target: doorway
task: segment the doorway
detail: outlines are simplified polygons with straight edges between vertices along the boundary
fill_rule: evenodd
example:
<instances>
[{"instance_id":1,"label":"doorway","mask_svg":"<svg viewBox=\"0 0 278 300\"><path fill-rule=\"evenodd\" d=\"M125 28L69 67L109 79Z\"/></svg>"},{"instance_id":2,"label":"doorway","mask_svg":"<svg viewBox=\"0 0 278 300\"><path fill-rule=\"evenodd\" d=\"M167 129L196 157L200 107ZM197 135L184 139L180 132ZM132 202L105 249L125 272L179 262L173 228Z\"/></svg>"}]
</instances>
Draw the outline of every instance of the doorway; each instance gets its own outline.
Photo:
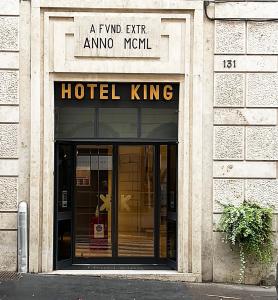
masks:
<instances>
[{"instance_id":1,"label":"doorway","mask_svg":"<svg viewBox=\"0 0 278 300\"><path fill-rule=\"evenodd\" d=\"M69 267L73 265L92 264L111 264L168 265L176 269L177 254L177 186L176 182L177 162L177 144L123 144L119 143L107 144L99 144L68 142L56 142L56 170L55 174L56 188L55 206L56 210L55 233L55 268L60 269Z\"/></svg>"}]
</instances>

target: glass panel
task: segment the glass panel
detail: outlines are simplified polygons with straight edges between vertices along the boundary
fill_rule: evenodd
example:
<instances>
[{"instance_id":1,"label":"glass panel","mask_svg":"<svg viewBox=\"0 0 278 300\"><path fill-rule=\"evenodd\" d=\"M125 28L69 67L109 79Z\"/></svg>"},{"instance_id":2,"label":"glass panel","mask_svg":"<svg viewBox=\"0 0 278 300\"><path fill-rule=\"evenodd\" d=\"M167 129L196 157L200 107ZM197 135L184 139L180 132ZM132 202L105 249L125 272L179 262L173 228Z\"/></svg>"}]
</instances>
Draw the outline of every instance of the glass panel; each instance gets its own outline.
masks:
<instances>
[{"instance_id":1,"label":"glass panel","mask_svg":"<svg viewBox=\"0 0 278 300\"><path fill-rule=\"evenodd\" d=\"M58 221L58 260L63 260L72 258L71 257L71 220L60 220L62 221Z\"/></svg>"},{"instance_id":2,"label":"glass panel","mask_svg":"<svg viewBox=\"0 0 278 300\"><path fill-rule=\"evenodd\" d=\"M57 107L55 111L55 139L68 138L91 138L96 137L95 130L96 112L98 111L98 138L138 138L139 126L141 127L141 138L156 139L168 139L177 140L178 130L178 114L176 109L161 109L155 108L141 109L141 125L138 119L138 108L99 108L97 111L93 108L61 107Z\"/></svg>"},{"instance_id":3,"label":"glass panel","mask_svg":"<svg viewBox=\"0 0 278 300\"><path fill-rule=\"evenodd\" d=\"M167 145L161 145L160 148L160 257L162 258L166 258L167 254L167 181L167 149Z\"/></svg>"},{"instance_id":4,"label":"glass panel","mask_svg":"<svg viewBox=\"0 0 278 300\"><path fill-rule=\"evenodd\" d=\"M169 220L167 224L168 230L167 242L167 246L168 258L174 261L176 261L176 226L176 222L174 221Z\"/></svg>"},{"instance_id":5,"label":"glass panel","mask_svg":"<svg viewBox=\"0 0 278 300\"><path fill-rule=\"evenodd\" d=\"M95 128L94 122L95 116L95 109L91 108L78 108L74 107L60 108L61 107L55 109L55 138L90 138L95 136L94 132Z\"/></svg>"},{"instance_id":6,"label":"glass panel","mask_svg":"<svg viewBox=\"0 0 278 300\"><path fill-rule=\"evenodd\" d=\"M178 132L177 127L178 129L178 113L176 109L153 109L151 108L147 109L141 109L141 138L153 138L158 139L156 138L164 139L168 138L173 139L177 139Z\"/></svg>"},{"instance_id":7,"label":"glass panel","mask_svg":"<svg viewBox=\"0 0 278 300\"><path fill-rule=\"evenodd\" d=\"M109 145L91 146L83 146L81 145L77 147L76 167L75 198L75 257L109 257L112 255L111 236L111 210L112 188L112 151L113 147Z\"/></svg>"},{"instance_id":8,"label":"glass panel","mask_svg":"<svg viewBox=\"0 0 278 300\"><path fill-rule=\"evenodd\" d=\"M70 259L72 255L72 247L71 243L72 239L72 222L71 218L72 196L73 169L73 146L64 144L62 145L58 145L57 169L57 182L58 186L57 191L57 209L58 207L57 216L57 260L59 261L63 260Z\"/></svg>"},{"instance_id":9,"label":"glass panel","mask_svg":"<svg viewBox=\"0 0 278 300\"><path fill-rule=\"evenodd\" d=\"M174 145L170 145L172 146L168 146L168 162L167 166L168 172L168 211L176 213L176 168L177 152L176 149L178 148Z\"/></svg>"},{"instance_id":10,"label":"glass panel","mask_svg":"<svg viewBox=\"0 0 278 300\"><path fill-rule=\"evenodd\" d=\"M177 153L177 148L175 144L168 147L167 162L168 183L167 181L167 204L168 209L167 214L167 255L170 260L176 261L177 245L176 237L177 225L177 212L176 193L177 189L176 180Z\"/></svg>"},{"instance_id":11,"label":"glass panel","mask_svg":"<svg viewBox=\"0 0 278 300\"><path fill-rule=\"evenodd\" d=\"M58 212L70 211L72 205L71 196L73 169L73 150L72 146L68 145L60 145L59 147L58 160L58 169L59 167L58 174Z\"/></svg>"},{"instance_id":12,"label":"glass panel","mask_svg":"<svg viewBox=\"0 0 278 300\"><path fill-rule=\"evenodd\" d=\"M137 117L137 109L128 108L106 108L104 109L99 109L99 137L104 138L128 138L137 137L137 126L138 122Z\"/></svg>"},{"instance_id":13,"label":"glass panel","mask_svg":"<svg viewBox=\"0 0 278 300\"><path fill-rule=\"evenodd\" d=\"M154 257L154 174L153 170L154 166L154 146L119 146L118 169L118 256L131 256L136 257L140 256L149 257Z\"/></svg>"}]
</instances>

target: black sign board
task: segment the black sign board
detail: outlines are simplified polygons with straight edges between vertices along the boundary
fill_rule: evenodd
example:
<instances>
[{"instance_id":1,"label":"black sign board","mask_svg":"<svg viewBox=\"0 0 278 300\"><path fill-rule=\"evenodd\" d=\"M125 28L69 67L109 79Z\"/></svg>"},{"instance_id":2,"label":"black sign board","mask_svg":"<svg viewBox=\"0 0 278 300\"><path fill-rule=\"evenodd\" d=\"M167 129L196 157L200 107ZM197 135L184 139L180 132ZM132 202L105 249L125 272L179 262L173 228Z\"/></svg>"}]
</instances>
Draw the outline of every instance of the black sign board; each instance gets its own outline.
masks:
<instances>
[{"instance_id":1,"label":"black sign board","mask_svg":"<svg viewBox=\"0 0 278 300\"><path fill-rule=\"evenodd\" d=\"M73 106L104 107L158 107L176 108L178 107L179 93L179 83L159 82L92 82L88 81L84 82L62 81L64 82L56 81L54 84L55 106Z\"/></svg>"}]
</instances>

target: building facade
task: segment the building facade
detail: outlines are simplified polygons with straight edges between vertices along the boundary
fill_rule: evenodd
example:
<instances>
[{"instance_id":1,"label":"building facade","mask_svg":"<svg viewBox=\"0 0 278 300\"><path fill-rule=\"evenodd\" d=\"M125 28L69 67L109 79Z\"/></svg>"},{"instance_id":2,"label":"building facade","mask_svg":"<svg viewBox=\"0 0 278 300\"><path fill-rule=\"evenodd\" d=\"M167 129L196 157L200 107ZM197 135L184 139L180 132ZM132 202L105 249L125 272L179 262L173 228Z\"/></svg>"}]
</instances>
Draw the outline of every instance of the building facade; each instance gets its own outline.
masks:
<instances>
[{"instance_id":1,"label":"building facade","mask_svg":"<svg viewBox=\"0 0 278 300\"><path fill-rule=\"evenodd\" d=\"M154 1L2 0L0 4L0 238L0 270L16 271L18 267L18 205L22 200L28 203L28 272L47 272L90 264L97 268L109 264L116 268L123 265L138 265L147 268L173 269L172 277L193 281L236 282L239 276L239 258L222 240L222 236L216 227L225 203L239 204L245 200L275 207L273 229L276 242L276 219L278 183L277 176L278 144L277 110L278 104L278 2L242 1L213 2L170 0ZM273 282L275 271L275 264L265 272L255 263L249 263L245 283L258 283L263 278Z\"/></svg>"}]
</instances>

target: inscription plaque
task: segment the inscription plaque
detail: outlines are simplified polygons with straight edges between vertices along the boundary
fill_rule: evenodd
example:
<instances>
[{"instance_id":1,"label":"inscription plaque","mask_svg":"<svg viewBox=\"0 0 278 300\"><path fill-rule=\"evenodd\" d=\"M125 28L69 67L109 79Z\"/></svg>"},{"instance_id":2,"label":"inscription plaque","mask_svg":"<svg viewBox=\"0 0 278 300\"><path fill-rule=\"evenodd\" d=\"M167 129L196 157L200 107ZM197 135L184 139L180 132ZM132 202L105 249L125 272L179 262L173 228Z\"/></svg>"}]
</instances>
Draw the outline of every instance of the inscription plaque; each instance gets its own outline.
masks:
<instances>
[{"instance_id":1,"label":"inscription plaque","mask_svg":"<svg viewBox=\"0 0 278 300\"><path fill-rule=\"evenodd\" d=\"M79 16L74 18L75 28L75 56L100 57L159 57L160 41L160 18L156 16L142 17L138 17L124 16L122 13L117 16L106 15L102 16L96 15L79 17Z\"/></svg>"}]
</instances>

